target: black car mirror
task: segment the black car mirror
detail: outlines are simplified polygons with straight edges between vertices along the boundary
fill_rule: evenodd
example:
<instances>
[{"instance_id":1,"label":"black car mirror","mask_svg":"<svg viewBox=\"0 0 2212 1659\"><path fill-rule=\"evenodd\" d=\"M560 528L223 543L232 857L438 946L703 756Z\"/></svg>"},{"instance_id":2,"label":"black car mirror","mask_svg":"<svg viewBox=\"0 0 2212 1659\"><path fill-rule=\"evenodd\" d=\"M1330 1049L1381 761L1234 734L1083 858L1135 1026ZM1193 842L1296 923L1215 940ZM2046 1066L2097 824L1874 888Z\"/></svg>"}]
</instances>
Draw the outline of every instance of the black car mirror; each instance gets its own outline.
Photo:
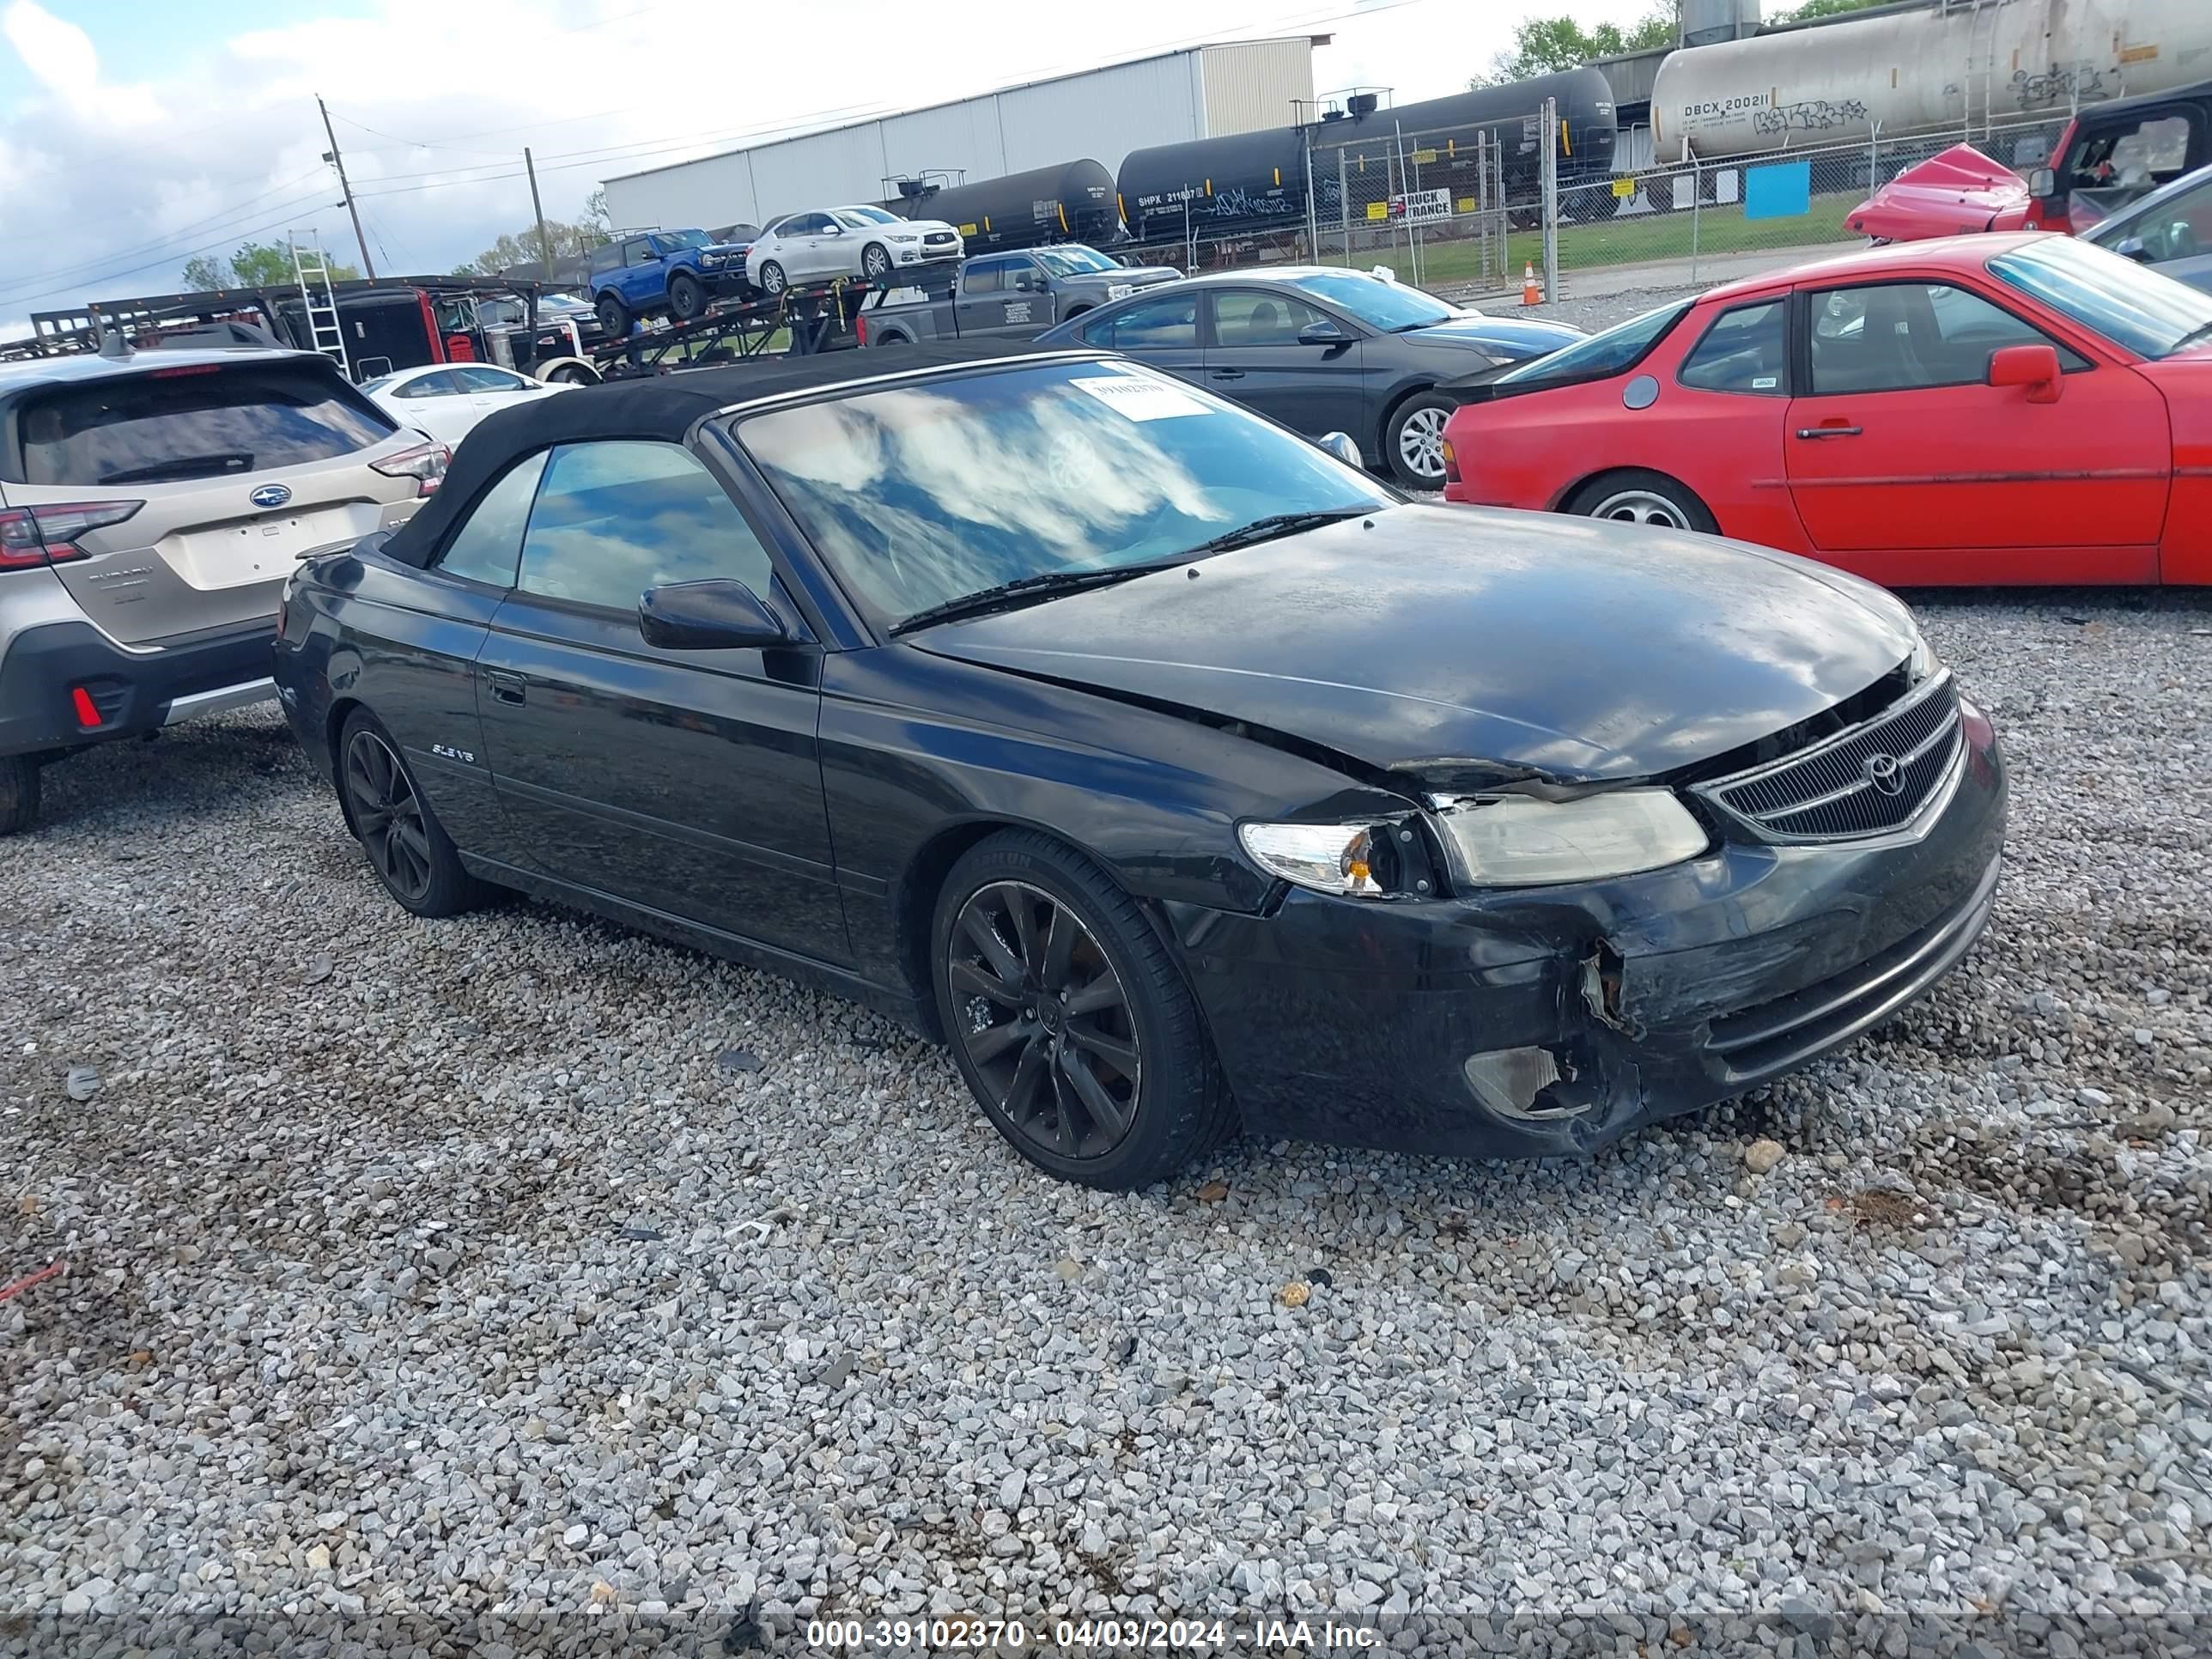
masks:
<instances>
[{"instance_id":1,"label":"black car mirror","mask_svg":"<svg viewBox=\"0 0 2212 1659\"><path fill-rule=\"evenodd\" d=\"M1331 345L1345 343L1348 337L1343 330L1334 322L1323 319L1308 324L1297 336L1298 343L1309 345Z\"/></svg>"},{"instance_id":2,"label":"black car mirror","mask_svg":"<svg viewBox=\"0 0 2212 1659\"><path fill-rule=\"evenodd\" d=\"M1352 468L1363 469L1364 463L1356 441L1342 431L1331 431L1315 440L1316 446Z\"/></svg>"},{"instance_id":3,"label":"black car mirror","mask_svg":"<svg viewBox=\"0 0 2212 1659\"><path fill-rule=\"evenodd\" d=\"M726 578L665 584L645 592L639 605L641 634L647 643L666 649L685 650L762 648L791 642L794 636L789 625L744 582Z\"/></svg>"}]
</instances>

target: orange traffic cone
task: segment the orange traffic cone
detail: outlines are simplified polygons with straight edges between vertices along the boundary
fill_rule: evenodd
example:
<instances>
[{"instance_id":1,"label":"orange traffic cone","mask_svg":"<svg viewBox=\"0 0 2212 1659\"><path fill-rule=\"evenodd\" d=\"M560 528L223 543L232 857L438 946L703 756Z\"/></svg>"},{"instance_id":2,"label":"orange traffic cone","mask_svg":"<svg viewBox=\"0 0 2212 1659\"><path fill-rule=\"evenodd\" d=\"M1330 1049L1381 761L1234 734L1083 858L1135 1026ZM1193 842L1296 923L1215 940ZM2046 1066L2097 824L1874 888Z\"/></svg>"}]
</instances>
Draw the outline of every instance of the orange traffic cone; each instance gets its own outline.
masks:
<instances>
[{"instance_id":1,"label":"orange traffic cone","mask_svg":"<svg viewBox=\"0 0 2212 1659\"><path fill-rule=\"evenodd\" d=\"M1535 306L1543 303L1543 297L1533 268L1533 262L1524 262L1524 279L1522 302L1524 306Z\"/></svg>"}]
</instances>

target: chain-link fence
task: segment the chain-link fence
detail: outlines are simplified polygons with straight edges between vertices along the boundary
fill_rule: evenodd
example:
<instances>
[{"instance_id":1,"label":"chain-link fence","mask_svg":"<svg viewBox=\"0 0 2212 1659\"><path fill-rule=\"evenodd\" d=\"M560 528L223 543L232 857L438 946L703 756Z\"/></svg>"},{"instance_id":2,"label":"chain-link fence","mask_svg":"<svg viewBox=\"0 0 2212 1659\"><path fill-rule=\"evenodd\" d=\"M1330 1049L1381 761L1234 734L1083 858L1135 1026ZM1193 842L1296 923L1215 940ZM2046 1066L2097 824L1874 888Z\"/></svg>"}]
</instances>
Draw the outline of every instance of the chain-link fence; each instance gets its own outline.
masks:
<instances>
[{"instance_id":1,"label":"chain-link fence","mask_svg":"<svg viewBox=\"0 0 2212 1659\"><path fill-rule=\"evenodd\" d=\"M1536 118L1479 128L1408 131L1381 126L1341 144L1318 137L1305 158L1309 176L1253 212L1224 213L1218 200L1188 204L1180 238L1164 242L1155 234L1135 252L1191 271L1311 263L1390 268L1404 281L1463 295L1519 294L1525 270L1543 271L1543 227L1556 225L1559 293L1708 283L1772 265L1798 252L1863 242L1845 222L1851 210L1899 172L1964 141L2021 173L2045 163L2064 114L2041 120L1893 137L1882 134L1832 145L1794 144L1751 157L1653 163L1649 133L1626 130L1603 158L1577 156L1568 137L1557 156L1557 190L1547 210Z\"/></svg>"}]
</instances>

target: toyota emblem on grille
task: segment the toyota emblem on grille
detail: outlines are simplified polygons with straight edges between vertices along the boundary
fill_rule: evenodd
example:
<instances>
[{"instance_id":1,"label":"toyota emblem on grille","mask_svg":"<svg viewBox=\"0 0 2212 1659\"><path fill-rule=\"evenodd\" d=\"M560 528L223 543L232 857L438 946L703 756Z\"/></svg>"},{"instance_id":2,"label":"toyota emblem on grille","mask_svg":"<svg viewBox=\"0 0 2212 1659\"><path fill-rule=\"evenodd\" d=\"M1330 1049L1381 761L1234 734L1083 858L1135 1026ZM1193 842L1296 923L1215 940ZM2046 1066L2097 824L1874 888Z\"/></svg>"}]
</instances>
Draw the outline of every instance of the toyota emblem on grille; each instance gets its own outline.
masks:
<instances>
[{"instance_id":1,"label":"toyota emblem on grille","mask_svg":"<svg viewBox=\"0 0 2212 1659\"><path fill-rule=\"evenodd\" d=\"M283 506L291 500L292 493L288 486L272 483L262 486L252 491L249 498L254 506L264 508L273 508Z\"/></svg>"},{"instance_id":2,"label":"toyota emblem on grille","mask_svg":"<svg viewBox=\"0 0 2212 1659\"><path fill-rule=\"evenodd\" d=\"M1866 781L1872 787L1883 795L1893 797L1901 793L1905 783L1900 763L1895 757L1886 753L1879 753L1868 757L1863 763L1863 769Z\"/></svg>"}]
</instances>

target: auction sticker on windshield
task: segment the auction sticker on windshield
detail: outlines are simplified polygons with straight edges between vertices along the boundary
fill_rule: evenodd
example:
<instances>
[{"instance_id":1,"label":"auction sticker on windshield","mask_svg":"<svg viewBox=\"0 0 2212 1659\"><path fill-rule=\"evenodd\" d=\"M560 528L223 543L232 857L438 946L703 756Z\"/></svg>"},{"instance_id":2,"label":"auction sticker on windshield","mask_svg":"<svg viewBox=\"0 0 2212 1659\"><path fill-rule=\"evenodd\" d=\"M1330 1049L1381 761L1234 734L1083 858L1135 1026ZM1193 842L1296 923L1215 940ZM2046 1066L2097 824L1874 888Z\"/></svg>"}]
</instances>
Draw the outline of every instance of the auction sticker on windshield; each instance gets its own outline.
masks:
<instances>
[{"instance_id":1,"label":"auction sticker on windshield","mask_svg":"<svg viewBox=\"0 0 2212 1659\"><path fill-rule=\"evenodd\" d=\"M1192 393L1146 377L1110 374L1076 378L1068 383L1135 422L1214 413L1212 407Z\"/></svg>"}]
</instances>

